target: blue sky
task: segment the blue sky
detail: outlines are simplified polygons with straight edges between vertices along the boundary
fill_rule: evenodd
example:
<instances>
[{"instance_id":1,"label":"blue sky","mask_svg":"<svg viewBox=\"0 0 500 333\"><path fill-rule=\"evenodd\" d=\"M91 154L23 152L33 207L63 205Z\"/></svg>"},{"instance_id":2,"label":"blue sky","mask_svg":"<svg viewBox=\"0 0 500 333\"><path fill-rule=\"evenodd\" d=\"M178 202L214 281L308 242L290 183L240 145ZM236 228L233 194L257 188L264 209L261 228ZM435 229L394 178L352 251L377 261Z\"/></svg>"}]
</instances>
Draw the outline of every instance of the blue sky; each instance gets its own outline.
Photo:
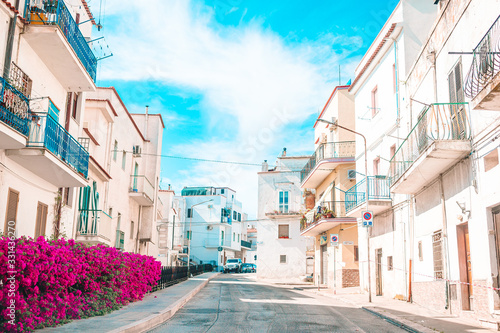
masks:
<instances>
[{"instance_id":1,"label":"blue sky","mask_svg":"<svg viewBox=\"0 0 500 333\"><path fill-rule=\"evenodd\" d=\"M342 85L354 76L354 69L397 3L396 1L359 1L237 0L149 0L140 2L131 0L107 0L101 21L104 26L103 32L114 56L100 62L98 86L114 86L131 112L143 113L145 105L149 105L151 113L162 113L166 126L163 139L163 154L169 155L260 164L266 158L272 165L284 146L291 155L311 154L314 146L313 127L314 121L338 81L338 66L341 66ZM243 166L165 158L162 161L162 185L165 189L170 183L178 193L185 186L228 186L236 190L245 210L251 218L255 217L257 206L257 178L258 166ZM90 3L97 18L99 11L97 0Z\"/></svg>"}]
</instances>

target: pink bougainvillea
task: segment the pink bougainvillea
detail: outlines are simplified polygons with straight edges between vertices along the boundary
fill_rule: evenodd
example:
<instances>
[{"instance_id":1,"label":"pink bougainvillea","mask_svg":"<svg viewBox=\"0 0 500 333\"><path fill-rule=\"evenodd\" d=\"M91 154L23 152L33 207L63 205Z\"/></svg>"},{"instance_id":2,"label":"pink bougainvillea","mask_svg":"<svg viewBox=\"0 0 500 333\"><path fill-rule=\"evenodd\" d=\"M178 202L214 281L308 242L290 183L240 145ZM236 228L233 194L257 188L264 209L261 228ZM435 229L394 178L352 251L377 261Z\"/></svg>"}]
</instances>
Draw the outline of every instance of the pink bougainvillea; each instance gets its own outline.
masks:
<instances>
[{"instance_id":1,"label":"pink bougainvillea","mask_svg":"<svg viewBox=\"0 0 500 333\"><path fill-rule=\"evenodd\" d=\"M130 302L141 300L158 281L162 265L152 257L125 252L103 245L91 246L69 240L46 241L42 236L36 240L25 238L15 239L15 271L10 264L14 263L9 261L9 241L12 249L12 243L6 236L0 239L0 331L13 332L23 332L45 327L55 326L69 321L103 314L113 311ZM15 321L11 320L13 311L15 311Z\"/></svg>"}]
</instances>

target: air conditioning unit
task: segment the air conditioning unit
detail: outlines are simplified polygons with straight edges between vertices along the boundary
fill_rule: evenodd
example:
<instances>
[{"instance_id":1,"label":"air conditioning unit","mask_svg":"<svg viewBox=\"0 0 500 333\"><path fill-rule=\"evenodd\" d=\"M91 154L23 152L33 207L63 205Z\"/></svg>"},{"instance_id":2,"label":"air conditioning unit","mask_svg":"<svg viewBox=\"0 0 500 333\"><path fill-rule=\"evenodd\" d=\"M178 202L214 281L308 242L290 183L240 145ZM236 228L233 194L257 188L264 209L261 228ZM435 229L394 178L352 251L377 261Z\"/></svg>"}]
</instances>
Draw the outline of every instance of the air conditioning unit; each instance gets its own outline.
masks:
<instances>
[{"instance_id":1,"label":"air conditioning unit","mask_svg":"<svg viewBox=\"0 0 500 333\"><path fill-rule=\"evenodd\" d=\"M136 157L140 157L141 155L141 147L139 145L135 145L134 147L133 145L133 156Z\"/></svg>"},{"instance_id":2,"label":"air conditioning unit","mask_svg":"<svg viewBox=\"0 0 500 333\"><path fill-rule=\"evenodd\" d=\"M213 209L214 207L214 205L210 204L209 206L208 204L208 209Z\"/></svg>"},{"instance_id":3,"label":"air conditioning unit","mask_svg":"<svg viewBox=\"0 0 500 333\"><path fill-rule=\"evenodd\" d=\"M356 178L356 170L352 169L350 170L348 170L347 178L350 180L355 180Z\"/></svg>"}]
</instances>

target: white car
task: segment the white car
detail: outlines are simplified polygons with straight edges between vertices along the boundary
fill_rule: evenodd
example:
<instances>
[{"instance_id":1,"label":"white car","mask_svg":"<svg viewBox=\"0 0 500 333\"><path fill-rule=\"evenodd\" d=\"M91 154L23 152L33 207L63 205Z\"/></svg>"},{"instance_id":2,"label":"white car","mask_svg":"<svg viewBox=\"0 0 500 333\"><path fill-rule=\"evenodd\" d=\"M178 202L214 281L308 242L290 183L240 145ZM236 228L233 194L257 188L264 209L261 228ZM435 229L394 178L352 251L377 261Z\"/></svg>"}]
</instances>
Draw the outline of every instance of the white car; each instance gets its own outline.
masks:
<instances>
[{"instance_id":1,"label":"white car","mask_svg":"<svg viewBox=\"0 0 500 333\"><path fill-rule=\"evenodd\" d=\"M242 262L241 259L237 258L233 258L235 259L228 259L226 263L227 264L223 266L224 273L233 272L241 273L242 266Z\"/></svg>"}]
</instances>

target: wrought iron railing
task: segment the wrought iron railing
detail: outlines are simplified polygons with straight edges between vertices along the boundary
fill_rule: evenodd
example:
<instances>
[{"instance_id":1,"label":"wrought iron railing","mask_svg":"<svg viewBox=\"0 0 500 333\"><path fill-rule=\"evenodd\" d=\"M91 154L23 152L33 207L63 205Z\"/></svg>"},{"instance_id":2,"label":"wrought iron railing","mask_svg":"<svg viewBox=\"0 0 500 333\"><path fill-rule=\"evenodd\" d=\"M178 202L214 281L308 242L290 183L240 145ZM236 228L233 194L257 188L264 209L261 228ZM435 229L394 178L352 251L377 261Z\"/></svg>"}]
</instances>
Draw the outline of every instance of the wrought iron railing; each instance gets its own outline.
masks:
<instances>
[{"instance_id":1,"label":"wrought iron railing","mask_svg":"<svg viewBox=\"0 0 500 333\"><path fill-rule=\"evenodd\" d=\"M368 176L368 196L369 200L383 200L391 198L390 192L389 181L386 176ZM364 178L345 193L346 207L346 212L348 213L356 207L362 204L366 201L366 178Z\"/></svg>"},{"instance_id":2,"label":"wrought iron railing","mask_svg":"<svg viewBox=\"0 0 500 333\"><path fill-rule=\"evenodd\" d=\"M46 148L64 162L75 169L78 173L87 178L88 172L89 154L77 140L70 134L56 121L45 113L36 113L31 117L29 136L27 147L35 147Z\"/></svg>"},{"instance_id":3,"label":"wrought iron railing","mask_svg":"<svg viewBox=\"0 0 500 333\"><path fill-rule=\"evenodd\" d=\"M421 113L417 122L391 159L390 164L389 175L390 185L394 184L411 166L418 158L434 141L449 140L458 140L462 141L471 139L471 131L468 114L468 103L436 103L425 107Z\"/></svg>"},{"instance_id":4,"label":"wrought iron railing","mask_svg":"<svg viewBox=\"0 0 500 333\"><path fill-rule=\"evenodd\" d=\"M494 76L500 72L500 15L474 50L474 56L472 64L467 77L464 89L466 96L472 99L476 97L488 84Z\"/></svg>"},{"instance_id":5,"label":"wrought iron railing","mask_svg":"<svg viewBox=\"0 0 500 333\"><path fill-rule=\"evenodd\" d=\"M0 121L1 121L22 134L28 137L29 133L31 115L28 98L3 78L0 76Z\"/></svg>"},{"instance_id":6,"label":"wrought iron railing","mask_svg":"<svg viewBox=\"0 0 500 333\"><path fill-rule=\"evenodd\" d=\"M321 221L327 219L333 218L346 217L346 201L323 201L316 205L316 207L309 213L304 215L300 223L300 230L302 231L312 226L317 224Z\"/></svg>"},{"instance_id":7,"label":"wrought iron railing","mask_svg":"<svg viewBox=\"0 0 500 333\"><path fill-rule=\"evenodd\" d=\"M331 142L320 144L316 150L302 170L301 173L301 181L303 181L311 172L319 162L326 159L335 158L354 158L355 156L356 145L355 141L346 141L342 142Z\"/></svg>"},{"instance_id":8,"label":"wrought iron railing","mask_svg":"<svg viewBox=\"0 0 500 333\"><path fill-rule=\"evenodd\" d=\"M250 249L252 245L252 242L247 241L243 240L241 240L241 247L245 247Z\"/></svg>"},{"instance_id":9,"label":"wrought iron railing","mask_svg":"<svg viewBox=\"0 0 500 333\"><path fill-rule=\"evenodd\" d=\"M25 97L30 98L32 89L32 81L30 77L18 66L13 62L11 64L9 75L10 84L23 94Z\"/></svg>"},{"instance_id":10,"label":"wrought iron railing","mask_svg":"<svg viewBox=\"0 0 500 333\"><path fill-rule=\"evenodd\" d=\"M74 19L65 4L63 0L26 0L25 13L25 18L31 25L57 25L73 49L91 78L96 81L97 61L96 57L92 51Z\"/></svg>"},{"instance_id":11,"label":"wrought iron railing","mask_svg":"<svg viewBox=\"0 0 500 333\"><path fill-rule=\"evenodd\" d=\"M187 280L188 276L188 267L186 266L163 266L161 270L161 274L159 279L156 285L152 288L152 292L166 288L182 281ZM189 268L189 273L194 276L199 275L206 272L212 272L214 267L210 264L204 264L200 265L191 265Z\"/></svg>"},{"instance_id":12,"label":"wrought iron railing","mask_svg":"<svg viewBox=\"0 0 500 333\"><path fill-rule=\"evenodd\" d=\"M143 175L132 175L131 177L130 192L133 193L144 193L152 202L154 199L154 187L147 177Z\"/></svg>"},{"instance_id":13,"label":"wrought iron railing","mask_svg":"<svg viewBox=\"0 0 500 333\"><path fill-rule=\"evenodd\" d=\"M112 218L108 214L101 210L93 210L90 209L86 210L79 210L78 229L78 234L86 236L103 236L109 239L112 235Z\"/></svg>"}]
</instances>

